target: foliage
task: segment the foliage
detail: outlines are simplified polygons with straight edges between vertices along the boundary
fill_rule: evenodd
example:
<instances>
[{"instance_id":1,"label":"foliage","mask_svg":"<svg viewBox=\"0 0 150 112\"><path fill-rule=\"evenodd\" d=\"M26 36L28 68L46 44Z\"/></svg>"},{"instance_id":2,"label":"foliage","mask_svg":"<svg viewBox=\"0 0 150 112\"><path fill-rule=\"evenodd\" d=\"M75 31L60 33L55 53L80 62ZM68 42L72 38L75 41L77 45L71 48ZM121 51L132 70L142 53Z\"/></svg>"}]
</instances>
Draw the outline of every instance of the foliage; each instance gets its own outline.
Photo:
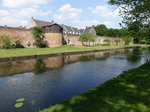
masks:
<instances>
[{"instance_id":1,"label":"foliage","mask_svg":"<svg viewBox=\"0 0 150 112\"><path fill-rule=\"evenodd\" d=\"M135 43L139 43L140 41L140 37L146 36L148 40L148 43L150 43L150 18L149 20L150 16L150 0L109 0L109 4L113 5L117 5L118 7L122 7L120 11L120 15L123 19L121 26L122 24L122 26L127 28L130 33L130 35L134 37L134 39ZM144 30L144 33L142 33L141 34L141 29L142 31L143 32Z\"/></svg>"},{"instance_id":2,"label":"foliage","mask_svg":"<svg viewBox=\"0 0 150 112\"><path fill-rule=\"evenodd\" d=\"M77 95L70 99L64 101L59 104L56 105L40 111L41 112L149 112L150 110L150 99L149 101L150 95L150 72L149 70L150 62L138 68L125 72L118 76L112 79L97 87L87 91L79 95Z\"/></svg>"},{"instance_id":3,"label":"foliage","mask_svg":"<svg viewBox=\"0 0 150 112\"><path fill-rule=\"evenodd\" d=\"M4 49L8 49L12 48L11 43L11 39L10 41L9 36L5 35L1 35L0 38L0 40L2 44L2 48Z\"/></svg>"},{"instance_id":4,"label":"foliage","mask_svg":"<svg viewBox=\"0 0 150 112\"><path fill-rule=\"evenodd\" d=\"M20 98L15 101L17 102L22 102L26 100L25 98Z\"/></svg>"},{"instance_id":5,"label":"foliage","mask_svg":"<svg viewBox=\"0 0 150 112\"><path fill-rule=\"evenodd\" d=\"M20 41L18 40L13 40L9 39L9 36L5 35L1 35L0 37L0 41L2 45L3 50L4 49L8 49L19 48L24 48L20 43Z\"/></svg>"},{"instance_id":6,"label":"foliage","mask_svg":"<svg viewBox=\"0 0 150 112\"><path fill-rule=\"evenodd\" d=\"M37 26L33 28L32 31L33 36L35 40L35 41L34 45L39 48L46 47L46 46L43 41L44 39L43 30L42 32L42 27Z\"/></svg>"},{"instance_id":7,"label":"foliage","mask_svg":"<svg viewBox=\"0 0 150 112\"><path fill-rule=\"evenodd\" d=\"M116 39L115 42L117 46L120 41L120 39Z\"/></svg>"},{"instance_id":8,"label":"foliage","mask_svg":"<svg viewBox=\"0 0 150 112\"><path fill-rule=\"evenodd\" d=\"M130 41L131 42L133 38L132 36L124 36L122 37L121 37L125 43L125 45L129 45Z\"/></svg>"},{"instance_id":9,"label":"foliage","mask_svg":"<svg viewBox=\"0 0 150 112\"><path fill-rule=\"evenodd\" d=\"M84 33L80 35L79 41L83 43L81 44L84 45L84 42L88 42L88 38L87 33Z\"/></svg>"},{"instance_id":10,"label":"foliage","mask_svg":"<svg viewBox=\"0 0 150 112\"><path fill-rule=\"evenodd\" d=\"M27 99L24 98L20 98L16 100L17 103L15 105L16 108L20 108L24 105L24 101Z\"/></svg>"},{"instance_id":11,"label":"foliage","mask_svg":"<svg viewBox=\"0 0 150 112\"><path fill-rule=\"evenodd\" d=\"M107 44L105 45L110 45L111 40L107 39L106 39L103 41Z\"/></svg>"},{"instance_id":12,"label":"foliage","mask_svg":"<svg viewBox=\"0 0 150 112\"><path fill-rule=\"evenodd\" d=\"M96 32L98 36L107 36L108 28L107 29L106 25L102 24L98 25L95 27Z\"/></svg>"},{"instance_id":13,"label":"foliage","mask_svg":"<svg viewBox=\"0 0 150 112\"><path fill-rule=\"evenodd\" d=\"M21 102L20 103L16 103L15 106L16 108L20 108L25 104Z\"/></svg>"},{"instance_id":14,"label":"foliage","mask_svg":"<svg viewBox=\"0 0 150 112\"><path fill-rule=\"evenodd\" d=\"M89 42L89 46L90 44L90 42L95 42L96 37L90 33L84 33L80 35L79 41L81 41L83 46L84 44L85 46L84 42Z\"/></svg>"}]
</instances>

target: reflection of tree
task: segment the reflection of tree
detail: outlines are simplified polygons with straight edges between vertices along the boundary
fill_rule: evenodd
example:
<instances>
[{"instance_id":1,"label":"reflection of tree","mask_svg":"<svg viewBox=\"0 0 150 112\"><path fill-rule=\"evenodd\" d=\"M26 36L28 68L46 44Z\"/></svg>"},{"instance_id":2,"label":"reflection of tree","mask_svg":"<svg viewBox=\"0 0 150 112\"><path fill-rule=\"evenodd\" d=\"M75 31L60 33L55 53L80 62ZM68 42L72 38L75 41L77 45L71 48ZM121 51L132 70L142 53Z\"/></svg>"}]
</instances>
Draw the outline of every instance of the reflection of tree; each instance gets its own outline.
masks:
<instances>
[{"instance_id":1,"label":"reflection of tree","mask_svg":"<svg viewBox=\"0 0 150 112\"><path fill-rule=\"evenodd\" d=\"M7 62L5 66L3 66L4 72L8 73L9 72L10 72L13 66L12 62Z\"/></svg>"},{"instance_id":2,"label":"reflection of tree","mask_svg":"<svg viewBox=\"0 0 150 112\"><path fill-rule=\"evenodd\" d=\"M44 62L43 59L37 59L35 65L34 64L34 68L33 72L36 74L40 74L45 72L46 71L46 67Z\"/></svg>"},{"instance_id":3,"label":"reflection of tree","mask_svg":"<svg viewBox=\"0 0 150 112\"><path fill-rule=\"evenodd\" d=\"M94 54L93 56L88 55L90 56L83 56L79 57L79 60L82 61L90 61L95 59L95 58Z\"/></svg>"},{"instance_id":4,"label":"reflection of tree","mask_svg":"<svg viewBox=\"0 0 150 112\"><path fill-rule=\"evenodd\" d=\"M142 54L140 49L133 49L133 51L128 53L127 56L127 60L130 62L136 62L140 61L141 57L141 53Z\"/></svg>"}]
</instances>

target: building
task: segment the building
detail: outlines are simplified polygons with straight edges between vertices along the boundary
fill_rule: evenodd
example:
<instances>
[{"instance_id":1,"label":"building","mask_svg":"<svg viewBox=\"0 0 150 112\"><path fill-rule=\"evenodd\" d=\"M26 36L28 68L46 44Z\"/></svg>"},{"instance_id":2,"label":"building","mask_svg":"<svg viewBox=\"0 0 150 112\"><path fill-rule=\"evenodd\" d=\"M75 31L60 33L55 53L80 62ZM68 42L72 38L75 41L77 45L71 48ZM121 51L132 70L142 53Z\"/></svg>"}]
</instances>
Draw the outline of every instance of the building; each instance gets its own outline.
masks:
<instances>
[{"instance_id":1,"label":"building","mask_svg":"<svg viewBox=\"0 0 150 112\"><path fill-rule=\"evenodd\" d=\"M87 27L84 29L80 29L62 24L53 23L55 22L53 21L49 22L35 19L32 17L31 21L29 22L29 26L28 28L22 27L16 27L0 26L0 35L7 35L9 36L11 40L19 40L22 45L27 48L29 47L31 48L35 47L34 44L34 39L32 33L32 28L36 26L39 26L43 28L44 34L45 39L44 37L45 44L46 42L49 47L57 47L63 45L67 45L82 46L82 42L79 41L80 34L85 33L89 33L93 34L96 38L96 40L95 42L91 42L90 45L101 45L106 44L105 40L107 39L111 41L110 44L114 45L115 43L116 45L115 40L118 38L111 37L97 36L96 33L94 26L88 27ZM119 45L123 45L124 43L122 40L121 41L119 44ZM0 44L0 48L2 46L1 42ZM90 43L86 43L84 44L88 44Z\"/></svg>"}]
</instances>

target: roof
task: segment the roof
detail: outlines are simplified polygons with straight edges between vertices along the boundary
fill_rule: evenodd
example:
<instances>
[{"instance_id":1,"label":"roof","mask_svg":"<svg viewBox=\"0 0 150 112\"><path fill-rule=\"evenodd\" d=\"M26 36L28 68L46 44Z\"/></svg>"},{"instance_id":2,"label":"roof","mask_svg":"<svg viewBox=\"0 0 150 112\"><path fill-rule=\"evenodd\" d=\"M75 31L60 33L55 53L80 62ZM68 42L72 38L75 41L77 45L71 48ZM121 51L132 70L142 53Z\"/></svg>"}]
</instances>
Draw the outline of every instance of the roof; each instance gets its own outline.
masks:
<instances>
[{"instance_id":1,"label":"roof","mask_svg":"<svg viewBox=\"0 0 150 112\"><path fill-rule=\"evenodd\" d=\"M79 35L80 33L79 29L77 28L65 25L62 24L61 27L62 25L63 31L64 33L69 34L75 34Z\"/></svg>"},{"instance_id":2,"label":"roof","mask_svg":"<svg viewBox=\"0 0 150 112\"><path fill-rule=\"evenodd\" d=\"M93 27L86 27L86 29L81 33L89 33L92 28Z\"/></svg>"},{"instance_id":3,"label":"roof","mask_svg":"<svg viewBox=\"0 0 150 112\"><path fill-rule=\"evenodd\" d=\"M51 25L53 23L51 22L43 21L35 19L32 20L36 23L37 26L44 26Z\"/></svg>"}]
</instances>

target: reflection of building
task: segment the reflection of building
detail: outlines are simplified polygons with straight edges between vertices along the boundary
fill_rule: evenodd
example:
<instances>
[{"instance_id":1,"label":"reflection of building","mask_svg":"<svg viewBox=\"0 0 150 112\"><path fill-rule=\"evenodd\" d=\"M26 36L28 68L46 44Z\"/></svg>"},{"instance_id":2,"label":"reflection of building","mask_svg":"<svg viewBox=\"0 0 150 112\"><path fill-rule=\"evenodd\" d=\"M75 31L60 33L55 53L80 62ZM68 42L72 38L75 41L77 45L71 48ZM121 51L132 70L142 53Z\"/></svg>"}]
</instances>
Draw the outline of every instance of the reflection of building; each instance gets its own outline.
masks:
<instances>
[{"instance_id":1,"label":"reflection of building","mask_svg":"<svg viewBox=\"0 0 150 112\"><path fill-rule=\"evenodd\" d=\"M126 51L124 49L120 49L120 50L107 51L92 53L88 53L73 55L63 56L51 57L40 59L34 59L18 61L4 62L0 62L0 77L12 75L17 74L19 74L33 72L33 71L41 69L43 71L41 72L40 70L40 74L41 73L46 71L44 70L55 69L62 67L65 64L69 64L81 61L89 61L95 59L103 60L108 58L109 56L117 53L122 53ZM129 52L131 52L130 50ZM25 65L27 66L24 66ZM43 67L45 68L42 68Z\"/></svg>"}]
</instances>

